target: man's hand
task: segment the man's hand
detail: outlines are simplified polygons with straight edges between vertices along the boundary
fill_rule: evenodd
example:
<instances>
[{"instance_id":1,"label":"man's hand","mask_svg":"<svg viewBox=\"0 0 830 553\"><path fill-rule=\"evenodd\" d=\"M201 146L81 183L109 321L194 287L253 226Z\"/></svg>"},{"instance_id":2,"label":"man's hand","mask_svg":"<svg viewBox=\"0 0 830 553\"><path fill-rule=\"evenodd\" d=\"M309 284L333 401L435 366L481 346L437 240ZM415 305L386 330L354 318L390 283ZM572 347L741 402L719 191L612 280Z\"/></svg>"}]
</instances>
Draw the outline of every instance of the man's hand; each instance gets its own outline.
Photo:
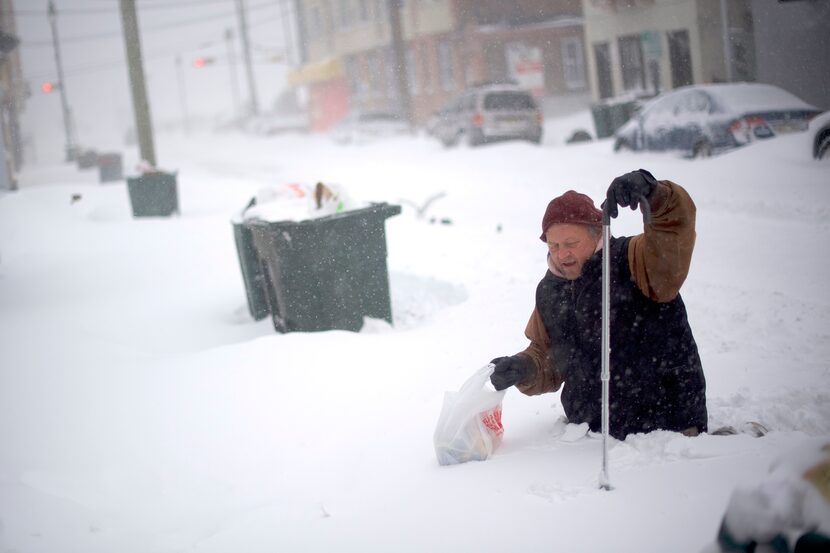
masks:
<instances>
[{"instance_id":1,"label":"man's hand","mask_svg":"<svg viewBox=\"0 0 830 553\"><path fill-rule=\"evenodd\" d=\"M627 173L614 179L608 189L603 207L607 207L608 215L613 218L618 217L618 211L617 206L627 207L630 206L632 210L636 210L639 202L641 198L648 198L657 186L657 182L651 173L643 169Z\"/></svg>"},{"instance_id":2,"label":"man's hand","mask_svg":"<svg viewBox=\"0 0 830 553\"><path fill-rule=\"evenodd\" d=\"M495 366L494 372L490 378L493 385L498 392L511 386L522 382L528 376L529 370L528 362L524 357L517 355L512 356L495 358L491 361Z\"/></svg>"}]
</instances>

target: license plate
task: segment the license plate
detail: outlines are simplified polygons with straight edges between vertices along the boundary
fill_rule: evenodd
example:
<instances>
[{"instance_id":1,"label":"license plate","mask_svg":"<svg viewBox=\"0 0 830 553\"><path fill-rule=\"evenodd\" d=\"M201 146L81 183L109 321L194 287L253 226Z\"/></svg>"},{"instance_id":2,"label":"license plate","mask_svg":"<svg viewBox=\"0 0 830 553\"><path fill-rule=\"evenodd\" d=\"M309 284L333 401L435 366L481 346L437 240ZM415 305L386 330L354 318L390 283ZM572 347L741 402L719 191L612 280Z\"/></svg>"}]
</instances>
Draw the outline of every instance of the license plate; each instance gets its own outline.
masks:
<instances>
[{"instance_id":1,"label":"license plate","mask_svg":"<svg viewBox=\"0 0 830 553\"><path fill-rule=\"evenodd\" d=\"M496 126L499 130L504 131L513 131L520 130L525 128L526 124L524 120L520 118L503 118L498 120Z\"/></svg>"},{"instance_id":2,"label":"license plate","mask_svg":"<svg viewBox=\"0 0 830 553\"><path fill-rule=\"evenodd\" d=\"M775 132L781 134L804 131L807 130L807 122L803 120L796 120L794 121L790 121L768 122Z\"/></svg>"}]
</instances>

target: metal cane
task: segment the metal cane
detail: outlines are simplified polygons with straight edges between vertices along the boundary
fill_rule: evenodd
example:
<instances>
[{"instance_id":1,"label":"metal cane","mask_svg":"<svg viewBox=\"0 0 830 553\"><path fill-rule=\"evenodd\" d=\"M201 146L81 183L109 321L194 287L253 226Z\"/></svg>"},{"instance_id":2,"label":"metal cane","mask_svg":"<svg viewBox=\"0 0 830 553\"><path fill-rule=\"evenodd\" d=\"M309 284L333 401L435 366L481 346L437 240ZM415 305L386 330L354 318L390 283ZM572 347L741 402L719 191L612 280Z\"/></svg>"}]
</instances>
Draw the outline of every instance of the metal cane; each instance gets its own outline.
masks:
<instances>
[{"instance_id":1,"label":"metal cane","mask_svg":"<svg viewBox=\"0 0 830 553\"><path fill-rule=\"evenodd\" d=\"M602 393L602 414L601 419L602 441L602 466L599 478L599 485L602 490L613 490L610 481L608 467L608 443L610 407L609 402L610 364L610 242L611 238L610 227L610 217L608 213L608 201L603 203L603 216L602 221L603 229L602 278L602 335L601 339L602 359L601 371ZM643 223L648 225L651 221L650 205L644 196L640 196L638 200L639 207L643 216Z\"/></svg>"}]
</instances>

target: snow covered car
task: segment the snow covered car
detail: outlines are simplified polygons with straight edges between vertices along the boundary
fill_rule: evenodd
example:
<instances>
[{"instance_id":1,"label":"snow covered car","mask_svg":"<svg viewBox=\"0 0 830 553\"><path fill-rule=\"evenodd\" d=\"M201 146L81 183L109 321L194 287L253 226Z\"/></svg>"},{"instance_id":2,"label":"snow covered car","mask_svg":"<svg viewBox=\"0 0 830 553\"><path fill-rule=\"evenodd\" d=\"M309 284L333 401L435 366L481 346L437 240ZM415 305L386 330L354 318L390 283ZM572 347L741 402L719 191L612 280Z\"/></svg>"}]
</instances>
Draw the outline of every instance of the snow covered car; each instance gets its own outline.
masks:
<instances>
[{"instance_id":1,"label":"snow covered car","mask_svg":"<svg viewBox=\"0 0 830 553\"><path fill-rule=\"evenodd\" d=\"M830 159L830 110L818 116L810 122L810 131L813 136L813 157L818 160L826 160Z\"/></svg>"},{"instance_id":2,"label":"snow covered car","mask_svg":"<svg viewBox=\"0 0 830 553\"><path fill-rule=\"evenodd\" d=\"M745 145L755 140L770 138L778 134L807 130L809 121L821 111L781 88L766 84L746 83L729 83L686 86L660 95L646 103L640 111L614 133L614 150L678 151L690 157L705 157Z\"/></svg>"},{"instance_id":3,"label":"snow covered car","mask_svg":"<svg viewBox=\"0 0 830 553\"><path fill-rule=\"evenodd\" d=\"M265 114L250 118L244 123L244 127L247 132L254 134L268 136L293 132L308 132L308 116L304 113L299 113L295 114ZM228 123L230 125L236 125L236 121Z\"/></svg>"},{"instance_id":4,"label":"snow covered car","mask_svg":"<svg viewBox=\"0 0 830 553\"><path fill-rule=\"evenodd\" d=\"M531 94L517 85L508 83L495 83L471 87L452 100L438 112L430 124L431 134L439 139L447 147L455 146L463 139L471 146L477 146L491 141L516 139L529 141L537 144L541 142L543 116Z\"/></svg>"},{"instance_id":5,"label":"snow covered car","mask_svg":"<svg viewBox=\"0 0 830 553\"><path fill-rule=\"evenodd\" d=\"M404 117L397 112L383 111L362 111L350 113L332 129L331 136L337 142L343 144L358 144L370 142L382 138L410 134L410 128Z\"/></svg>"}]
</instances>

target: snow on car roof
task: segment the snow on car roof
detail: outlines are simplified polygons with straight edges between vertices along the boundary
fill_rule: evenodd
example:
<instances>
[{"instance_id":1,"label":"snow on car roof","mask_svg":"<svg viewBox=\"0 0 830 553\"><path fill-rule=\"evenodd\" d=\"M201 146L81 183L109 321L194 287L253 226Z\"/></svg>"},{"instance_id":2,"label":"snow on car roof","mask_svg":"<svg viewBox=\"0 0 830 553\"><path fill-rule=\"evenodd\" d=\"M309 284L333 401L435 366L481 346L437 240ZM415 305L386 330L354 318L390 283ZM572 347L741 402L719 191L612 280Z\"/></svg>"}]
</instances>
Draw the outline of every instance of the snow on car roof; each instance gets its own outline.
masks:
<instances>
[{"instance_id":1,"label":"snow on car roof","mask_svg":"<svg viewBox=\"0 0 830 553\"><path fill-rule=\"evenodd\" d=\"M791 93L776 86L766 84L750 83L729 83L727 84L693 85L687 88L700 90L710 94L724 111L733 112L746 112L777 110L806 109L817 109L816 107L807 103Z\"/></svg>"}]
</instances>

